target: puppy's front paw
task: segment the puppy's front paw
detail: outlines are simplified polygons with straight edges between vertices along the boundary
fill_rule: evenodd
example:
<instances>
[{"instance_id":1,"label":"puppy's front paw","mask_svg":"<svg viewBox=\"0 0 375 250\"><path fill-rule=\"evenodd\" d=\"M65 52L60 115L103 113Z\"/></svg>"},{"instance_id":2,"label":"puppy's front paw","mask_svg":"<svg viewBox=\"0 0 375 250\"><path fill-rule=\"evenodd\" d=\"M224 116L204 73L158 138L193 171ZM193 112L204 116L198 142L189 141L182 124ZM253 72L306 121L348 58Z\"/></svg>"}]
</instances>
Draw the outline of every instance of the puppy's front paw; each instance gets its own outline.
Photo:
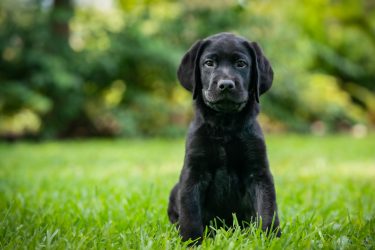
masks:
<instances>
[{"instance_id":1,"label":"puppy's front paw","mask_svg":"<svg viewBox=\"0 0 375 250\"><path fill-rule=\"evenodd\" d=\"M274 237L280 238L282 234L281 230L279 226L275 227L270 231L270 234L273 234Z\"/></svg>"},{"instance_id":2,"label":"puppy's front paw","mask_svg":"<svg viewBox=\"0 0 375 250\"><path fill-rule=\"evenodd\" d=\"M201 228L180 228L180 234L182 238L183 242L184 241L192 240L193 242L190 243L189 246L195 245L199 245L202 243L203 237L203 229Z\"/></svg>"},{"instance_id":3,"label":"puppy's front paw","mask_svg":"<svg viewBox=\"0 0 375 250\"><path fill-rule=\"evenodd\" d=\"M281 230L279 226L280 225L267 225L269 226L264 226L263 225L262 230L268 234L266 235L274 235L274 237L279 237L277 238L281 237Z\"/></svg>"}]
</instances>

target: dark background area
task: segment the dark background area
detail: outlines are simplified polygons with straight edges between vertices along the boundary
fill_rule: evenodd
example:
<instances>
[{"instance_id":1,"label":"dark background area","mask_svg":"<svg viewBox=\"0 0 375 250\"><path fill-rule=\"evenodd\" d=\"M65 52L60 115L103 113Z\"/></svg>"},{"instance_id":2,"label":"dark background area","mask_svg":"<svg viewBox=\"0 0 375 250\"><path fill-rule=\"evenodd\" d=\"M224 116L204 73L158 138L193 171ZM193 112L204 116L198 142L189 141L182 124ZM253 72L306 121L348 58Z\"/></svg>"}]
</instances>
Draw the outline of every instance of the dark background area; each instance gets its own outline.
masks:
<instances>
[{"instance_id":1,"label":"dark background area","mask_svg":"<svg viewBox=\"0 0 375 250\"><path fill-rule=\"evenodd\" d=\"M268 1L200 1L194 0L174 1L162 0L148 1L124 0L102 1L36 0L2 0L0 4L0 135L1 139L88 137L96 136L125 137L163 136L174 137L183 135L192 114L190 94L178 84L175 73L182 56L195 40L223 31L234 32L260 44L273 65L275 73L275 80L271 91L261 98L262 113L259 120L267 131L282 132L289 131L322 134L336 132L349 132L356 136L363 136L375 126L375 2L370 0Z\"/></svg>"}]
</instances>

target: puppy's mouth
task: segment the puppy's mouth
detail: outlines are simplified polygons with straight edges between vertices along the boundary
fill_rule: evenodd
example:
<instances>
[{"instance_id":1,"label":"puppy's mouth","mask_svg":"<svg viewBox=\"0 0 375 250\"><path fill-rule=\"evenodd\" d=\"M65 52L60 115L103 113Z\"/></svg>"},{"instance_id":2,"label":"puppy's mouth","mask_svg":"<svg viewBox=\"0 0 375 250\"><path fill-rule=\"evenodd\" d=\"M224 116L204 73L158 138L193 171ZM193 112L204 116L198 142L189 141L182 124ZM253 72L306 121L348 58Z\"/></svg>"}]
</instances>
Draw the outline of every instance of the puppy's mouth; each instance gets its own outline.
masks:
<instances>
[{"instance_id":1,"label":"puppy's mouth","mask_svg":"<svg viewBox=\"0 0 375 250\"><path fill-rule=\"evenodd\" d=\"M220 100L222 101L212 102L206 101L207 106L219 112L230 113L235 112L239 112L246 104L246 102L235 102L228 100Z\"/></svg>"},{"instance_id":2,"label":"puppy's mouth","mask_svg":"<svg viewBox=\"0 0 375 250\"><path fill-rule=\"evenodd\" d=\"M247 96L241 96L241 98L236 98L231 95L221 95L218 97L213 97L210 93L209 91L203 91L203 99L206 105L212 109L219 112L228 113L232 113L241 111L245 106L247 102Z\"/></svg>"}]
</instances>

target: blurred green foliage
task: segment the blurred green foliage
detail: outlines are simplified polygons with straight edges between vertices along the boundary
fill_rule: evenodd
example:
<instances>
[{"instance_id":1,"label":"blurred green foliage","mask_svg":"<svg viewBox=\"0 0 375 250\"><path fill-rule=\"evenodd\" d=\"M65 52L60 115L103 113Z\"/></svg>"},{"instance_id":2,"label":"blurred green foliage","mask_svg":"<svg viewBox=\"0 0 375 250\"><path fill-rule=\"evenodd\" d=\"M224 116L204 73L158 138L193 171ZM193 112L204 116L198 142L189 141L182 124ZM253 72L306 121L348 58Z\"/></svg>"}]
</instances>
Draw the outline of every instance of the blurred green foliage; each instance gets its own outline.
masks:
<instances>
[{"instance_id":1,"label":"blurred green foliage","mask_svg":"<svg viewBox=\"0 0 375 250\"><path fill-rule=\"evenodd\" d=\"M119 0L113 2L114 8L102 10L100 6L89 8L78 1L58 0L51 1L41 0L3 0L0 5L0 136L10 138L30 135L40 137L95 136L146 136L161 135L174 136L182 134L192 114L190 95L177 84L175 74L180 58L194 41L217 32L231 31L260 43L273 66L275 73L274 87L260 100L263 112L261 119L267 129L308 131L318 123L318 129L328 131L347 130L357 123L372 127L375 121L375 4L369 0L350 0L278 1L274 0L238 1L223 0L210 2L193 0L174 1L164 0L151 1Z\"/></svg>"}]
</instances>

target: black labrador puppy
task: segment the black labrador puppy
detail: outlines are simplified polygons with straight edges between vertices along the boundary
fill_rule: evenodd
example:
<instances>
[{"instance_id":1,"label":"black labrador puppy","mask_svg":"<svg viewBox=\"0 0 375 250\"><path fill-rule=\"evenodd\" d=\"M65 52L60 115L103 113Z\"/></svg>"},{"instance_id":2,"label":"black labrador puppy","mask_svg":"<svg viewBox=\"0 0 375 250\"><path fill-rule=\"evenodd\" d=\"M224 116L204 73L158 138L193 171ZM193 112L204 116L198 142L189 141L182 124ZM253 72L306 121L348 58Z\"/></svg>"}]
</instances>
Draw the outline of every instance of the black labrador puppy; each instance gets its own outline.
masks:
<instances>
[{"instance_id":1,"label":"black labrador puppy","mask_svg":"<svg viewBox=\"0 0 375 250\"><path fill-rule=\"evenodd\" d=\"M261 221L262 229L269 232L274 230L277 236L280 235L274 184L267 157L265 143L261 129L256 119L259 109L259 96L267 91L271 86L273 79L273 71L268 60L264 56L258 44L229 33L220 33L196 42L184 56L178 70L178 78L184 88L192 92L195 106L195 117L190 126L187 138L184 164L179 181L172 190L170 195L168 211L169 218L172 223L177 223L183 240L196 239L201 242L205 226L209 225L210 221L216 218L228 225L232 225L234 213L239 223Z\"/></svg>"}]
</instances>

